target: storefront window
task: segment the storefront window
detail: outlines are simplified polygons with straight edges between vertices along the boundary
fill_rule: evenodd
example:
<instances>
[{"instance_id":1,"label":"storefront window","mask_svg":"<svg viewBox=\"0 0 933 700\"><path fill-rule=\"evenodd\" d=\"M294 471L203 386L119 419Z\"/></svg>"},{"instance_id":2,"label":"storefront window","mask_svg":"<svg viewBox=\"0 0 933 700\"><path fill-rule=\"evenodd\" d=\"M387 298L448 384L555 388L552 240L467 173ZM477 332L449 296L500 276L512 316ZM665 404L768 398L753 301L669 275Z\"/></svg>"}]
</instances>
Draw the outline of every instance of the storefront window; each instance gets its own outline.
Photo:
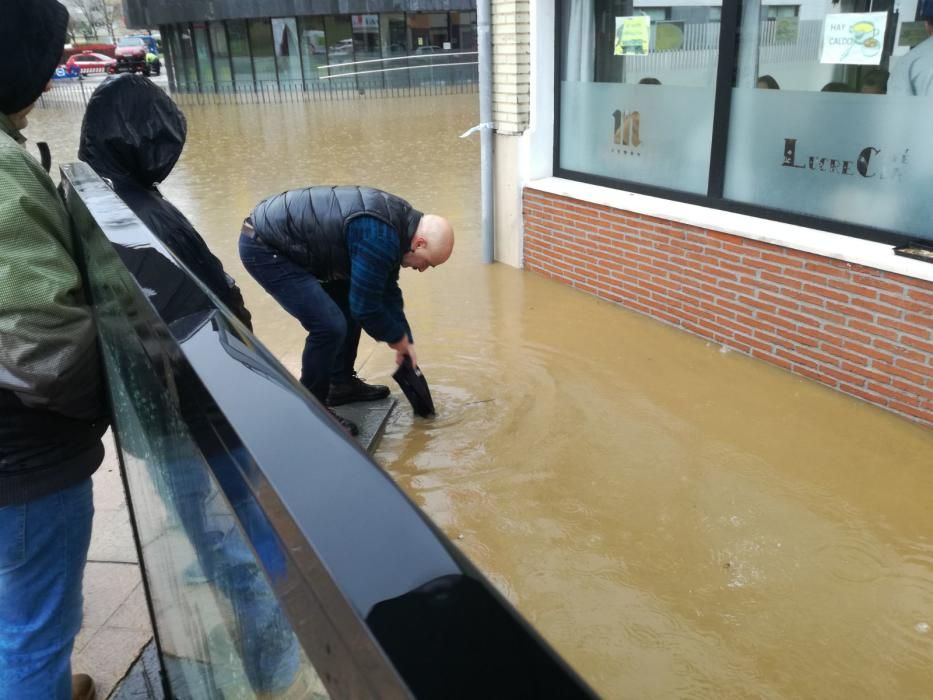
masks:
<instances>
[{"instance_id":1,"label":"storefront window","mask_svg":"<svg viewBox=\"0 0 933 700\"><path fill-rule=\"evenodd\" d=\"M393 59L383 63L386 69L385 78L386 88L409 88L410 74L407 59L407 31L404 13L381 14L380 34L382 53L383 57Z\"/></svg>"},{"instance_id":2,"label":"storefront window","mask_svg":"<svg viewBox=\"0 0 933 700\"><path fill-rule=\"evenodd\" d=\"M248 21L250 47L252 51L253 62L256 81L261 85L276 82L277 76L273 46L273 37L270 19L254 19Z\"/></svg>"},{"instance_id":3,"label":"storefront window","mask_svg":"<svg viewBox=\"0 0 933 700\"><path fill-rule=\"evenodd\" d=\"M451 38L452 49L456 51L467 52L477 50L477 37L476 16L476 12L450 12Z\"/></svg>"},{"instance_id":4,"label":"storefront window","mask_svg":"<svg viewBox=\"0 0 933 700\"><path fill-rule=\"evenodd\" d=\"M350 16L326 16L325 21L325 29L328 48L328 63L330 67L326 70L328 82L333 88L356 88L355 76L343 78L337 78L333 76L341 76L357 72L354 65L339 67L343 64L352 64L354 60L352 29Z\"/></svg>"},{"instance_id":5,"label":"storefront window","mask_svg":"<svg viewBox=\"0 0 933 700\"><path fill-rule=\"evenodd\" d=\"M211 48L208 38L207 27L205 23L194 23L192 26L196 56L201 85L201 89L213 87L214 78L211 54Z\"/></svg>"},{"instance_id":6,"label":"storefront window","mask_svg":"<svg viewBox=\"0 0 933 700\"><path fill-rule=\"evenodd\" d=\"M294 18L277 18L271 20L274 45L275 58L278 70L278 77L281 84L288 87L300 86L301 76L301 62L297 23Z\"/></svg>"},{"instance_id":7,"label":"storefront window","mask_svg":"<svg viewBox=\"0 0 933 700\"><path fill-rule=\"evenodd\" d=\"M227 30L235 83L238 90L244 88L251 89L254 80L247 28L245 20L232 20L227 22Z\"/></svg>"},{"instance_id":8,"label":"storefront window","mask_svg":"<svg viewBox=\"0 0 933 700\"><path fill-rule=\"evenodd\" d=\"M224 26L222 22L209 22L209 29L214 60L215 78L220 88L228 87L232 79L232 75L230 59L230 53Z\"/></svg>"},{"instance_id":9,"label":"storefront window","mask_svg":"<svg viewBox=\"0 0 933 700\"><path fill-rule=\"evenodd\" d=\"M574 172L703 194L708 190L720 24L711 20L711 7L691 4L650 9L651 15L627 0L568 0L562 4L561 39L560 167Z\"/></svg>"},{"instance_id":10,"label":"storefront window","mask_svg":"<svg viewBox=\"0 0 933 700\"><path fill-rule=\"evenodd\" d=\"M933 138L929 135L933 108L933 39L926 39L926 24L912 21L918 15L917 0L905 0L896 14L891 0L843 0L833 5L804 1L796 14L772 16L771 9L756 0L744 0L736 84L733 89L724 194L727 199L933 239L933 200L928 193L933 178Z\"/></svg>"},{"instance_id":11,"label":"storefront window","mask_svg":"<svg viewBox=\"0 0 933 700\"><path fill-rule=\"evenodd\" d=\"M411 79L413 85L441 85L449 82L449 69L445 66L450 62L443 54L451 51L448 17L448 13L411 13L407 15L408 27L408 43L410 51Z\"/></svg>"},{"instance_id":12,"label":"storefront window","mask_svg":"<svg viewBox=\"0 0 933 700\"><path fill-rule=\"evenodd\" d=\"M355 59L358 63L356 70L361 73L358 77L358 84L361 89L381 88L384 84L381 61L376 60L382 58L380 42L379 15L375 14L351 15L352 35Z\"/></svg>"},{"instance_id":13,"label":"storefront window","mask_svg":"<svg viewBox=\"0 0 933 700\"><path fill-rule=\"evenodd\" d=\"M300 17L298 21L300 36L301 55L303 66L305 83L317 83L322 72L319 68L327 64L327 46L325 36L325 30L323 17Z\"/></svg>"}]
</instances>

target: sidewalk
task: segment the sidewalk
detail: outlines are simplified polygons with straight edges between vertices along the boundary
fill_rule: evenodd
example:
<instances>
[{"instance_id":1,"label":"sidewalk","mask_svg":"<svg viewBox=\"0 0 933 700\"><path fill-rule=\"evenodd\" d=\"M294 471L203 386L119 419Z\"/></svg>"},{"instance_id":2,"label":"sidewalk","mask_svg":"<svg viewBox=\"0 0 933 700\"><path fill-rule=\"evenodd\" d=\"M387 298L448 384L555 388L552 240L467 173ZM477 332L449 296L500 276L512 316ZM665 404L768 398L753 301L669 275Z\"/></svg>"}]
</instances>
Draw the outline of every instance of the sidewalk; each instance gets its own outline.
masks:
<instances>
[{"instance_id":1,"label":"sidewalk","mask_svg":"<svg viewBox=\"0 0 933 700\"><path fill-rule=\"evenodd\" d=\"M83 626L76 640L72 660L73 673L89 673L97 684L99 700L106 698L127 672L152 636L151 628L114 444L109 433L105 438L106 456L103 464L93 478L95 511L92 540L84 580L84 615Z\"/></svg>"}]
</instances>

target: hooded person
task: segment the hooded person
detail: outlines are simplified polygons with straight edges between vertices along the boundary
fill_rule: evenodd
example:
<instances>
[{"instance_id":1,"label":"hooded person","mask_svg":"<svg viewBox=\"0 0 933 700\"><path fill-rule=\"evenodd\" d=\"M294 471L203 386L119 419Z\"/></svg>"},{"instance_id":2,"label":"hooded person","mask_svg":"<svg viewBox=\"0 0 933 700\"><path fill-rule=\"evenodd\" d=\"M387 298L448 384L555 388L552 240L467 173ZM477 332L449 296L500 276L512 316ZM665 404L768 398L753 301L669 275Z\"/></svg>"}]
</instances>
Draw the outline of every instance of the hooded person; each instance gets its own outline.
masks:
<instances>
[{"instance_id":1,"label":"hooded person","mask_svg":"<svg viewBox=\"0 0 933 700\"><path fill-rule=\"evenodd\" d=\"M188 219L159 192L157 185L168 177L180 157L186 141L187 127L185 117L167 94L144 77L128 74L108 77L94 92L88 103L81 131L79 158L91 166L100 176L109 180L115 192L140 219L199 280L250 329L251 317L239 289Z\"/></svg>"},{"instance_id":2,"label":"hooded person","mask_svg":"<svg viewBox=\"0 0 933 700\"><path fill-rule=\"evenodd\" d=\"M82 618L82 580L90 542L93 505L91 477L103 460L101 437L107 425L95 328L77 263L76 237L67 211L48 172L23 148L29 112L49 83L63 51L69 15L57 0L3 0L0 4L0 316L0 598L0 700L32 698L94 698L94 684L87 675L71 676L70 657Z\"/></svg>"}]
</instances>

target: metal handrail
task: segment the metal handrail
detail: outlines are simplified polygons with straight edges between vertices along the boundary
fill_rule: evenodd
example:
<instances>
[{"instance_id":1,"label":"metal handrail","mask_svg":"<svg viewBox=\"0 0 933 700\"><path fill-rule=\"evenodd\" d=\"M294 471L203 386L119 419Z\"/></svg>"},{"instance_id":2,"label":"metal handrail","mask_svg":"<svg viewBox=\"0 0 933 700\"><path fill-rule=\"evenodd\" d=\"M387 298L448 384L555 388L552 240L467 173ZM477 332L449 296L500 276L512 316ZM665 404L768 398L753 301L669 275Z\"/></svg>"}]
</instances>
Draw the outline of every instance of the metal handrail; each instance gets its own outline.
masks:
<instances>
[{"instance_id":1,"label":"metal handrail","mask_svg":"<svg viewBox=\"0 0 933 700\"><path fill-rule=\"evenodd\" d=\"M324 76L319 76L318 80L326 80L344 78L356 76L408 70L429 69L431 70L448 67L458 66L477 65L477 62L459 62L457 63L449 63L433 65L419 66L411 66L365 71L360 71L349 73L341 73L336 75Z\"/></svg>"},{"instance_id":2,"label":"metal handrail","mask_svg":"<svg viewBox=\"0 0 933 700\"><path fill-rule=\"evenodd\" d=\"M479 52L474 51L470 52L452 52L454 53L440 52L420 55L416 54L411 54L403 56L382 58L380 59L367 59L359 61L331 64L321 66L317 66L319 70L336 67L354 65L359 65L367 63L383 63L403 60L435 58L439 56L445 57L470 55L477 56Z\"/></svg>"}]
</instances>

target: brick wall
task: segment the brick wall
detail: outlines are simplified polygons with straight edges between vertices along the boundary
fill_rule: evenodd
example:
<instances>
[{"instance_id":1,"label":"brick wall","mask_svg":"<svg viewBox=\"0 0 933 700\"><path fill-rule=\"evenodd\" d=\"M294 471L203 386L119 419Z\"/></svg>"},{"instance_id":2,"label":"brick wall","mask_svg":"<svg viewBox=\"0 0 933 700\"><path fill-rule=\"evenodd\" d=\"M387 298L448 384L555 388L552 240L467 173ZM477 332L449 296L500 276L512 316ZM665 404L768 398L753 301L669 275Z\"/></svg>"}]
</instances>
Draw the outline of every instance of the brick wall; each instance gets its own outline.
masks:
<instances>
[{"instance_id":1,"label":"brick wall","mask_svg":"<svg viewBox=\"0 0 933 700\"><path fill-rule=\"evenodd\" d=\"M933 284L824 257L525 188L523 196L524 222L524 263L526 268L701 336L933 427Z\"/></svg>"},{"instance_id":2,"label":"brick wall","mask_svg":"<svg viewBox=\"0 0 933 700\"><path fill-rule=\"evenodd\" d=\"M530 103L530 25L529 0L492 0L491 26L493 51L493 118L498 132L504 134L520 134L528 127Z\"/></svg>"}]
</instances>

